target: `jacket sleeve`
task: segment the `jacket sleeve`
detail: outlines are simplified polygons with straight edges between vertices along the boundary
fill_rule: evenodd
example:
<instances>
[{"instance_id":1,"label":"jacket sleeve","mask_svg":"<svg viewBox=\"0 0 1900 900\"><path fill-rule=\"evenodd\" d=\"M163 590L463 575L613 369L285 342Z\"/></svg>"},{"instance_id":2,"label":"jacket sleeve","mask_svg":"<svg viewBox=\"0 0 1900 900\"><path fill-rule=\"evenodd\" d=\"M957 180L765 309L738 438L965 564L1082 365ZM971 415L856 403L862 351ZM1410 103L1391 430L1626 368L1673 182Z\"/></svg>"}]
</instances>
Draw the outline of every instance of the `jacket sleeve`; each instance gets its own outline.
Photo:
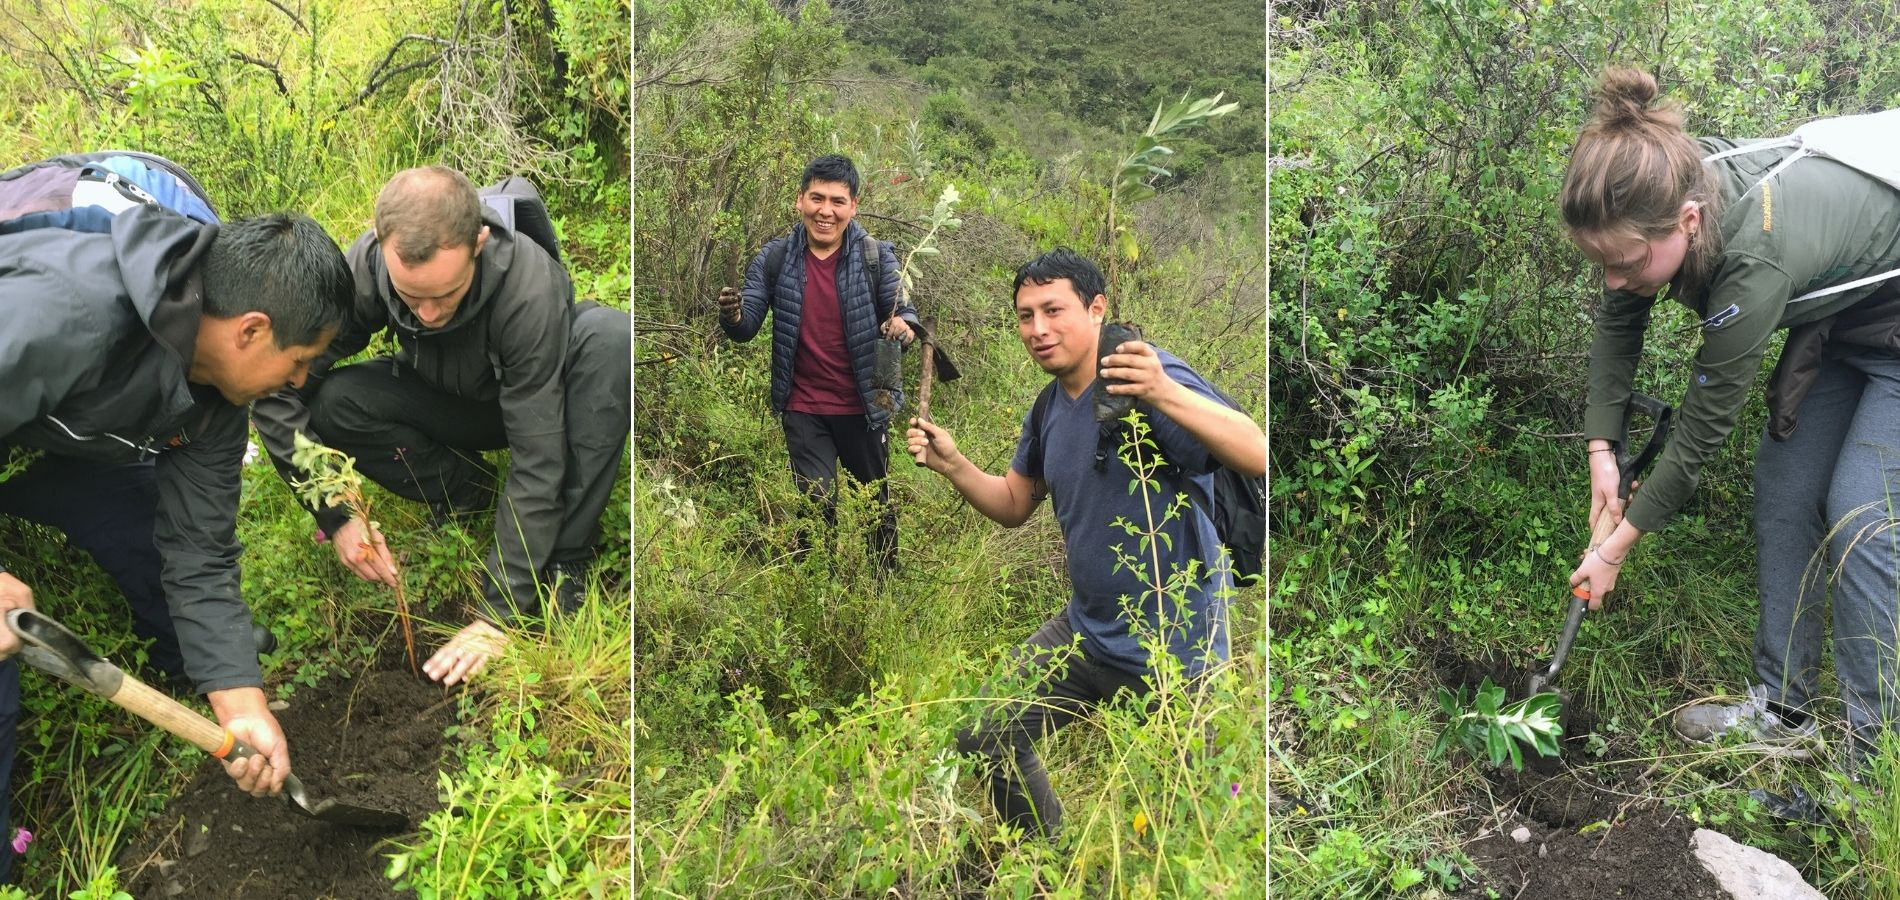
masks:
<instances>
[{"instance_id":1,"label":"jacket sleeve","mask_svg":"<svg viewBox=\"0 0 1900 900\"><path fill-rule=\"evenodd\" d=\"M537 577L547 563L560 527L560 494L565 472L564 366L569 335L573 287L564 271L529 241L518 241L508 278L492 316L490 336L501 370L500 408L511 457L509 472L495 515L496 546L485 561L487 576L484 595L490 617L506 623L518 612L537 610Z\"/></svg>"},{"instance_id":2,"label":"jacket sleeve","mask_svg":"<svg viewBox=\"0 0 1900 900\"><path fill-rule=\"evenodd\" d=\"M1671 439L1631 503L1626 517L1645 532L1661 529L1688 500L1699 482L1700 469L1718 452L1734 428L1794 286L1794 280L1777 265L1754 255L1731 254L1711 286L1709 309L1720 311L1734 306L1733 312L1712 317L1703 327L1702 346L1697 353L1688 388L1677 413Z\"/></svg>"},{"instance_id":3,"label":"jacket sleeve","mask_svg":"<svg viewBox=\"0 0 1900 900\"><path fill-rule=\"evenodd\" d=\"M1595 326L1595 336L1588 352L1588 379L1584 429L1584 439L1617 440L1620 435L1623 411L1633 388L1634 374L1641 353L1655 298L1642 296L1624 291L1612 291L1604 293Z\"/></svg>"},{"instance_id":4,"label":"jacket sleeve","mask_svg":"<svg viewBox=\"0 0 1900 900\"><path fill-rule=\"evenodd\" d=\"M313 360L303 388L287 388L253 404L251 415L255 427L277 473L293 491L305 475L293 465L294 435L300 432L313 441L325 442L310 426L307 402L321 387L329 370L338 362L364 350L375 333L386 325L387 315L378 292L379 268L371 264L370 254L376 251L373 233L366 233L354 243L346 255L356 283L352 308L329 347ZM298 496L298 502L314 515L319 529L329 536L349 520L348 512L339 506L318 510Z\"/></svg>"},{"instance_id":5,"label":"jacket sleeve","mask_svg":"<svg viewBox=\"0 0 1900 900\"><path fill-rule=\"evenodd\" d=\"M740 320L736 323L728 323L721 316L720 324L729 339L738 342L750 341L760 329L771 306L773 286L766 284L765 262L774 246L787 240L784 236L771 241L756 255L748 266L741 291L742 304Z\"/></svg>"},{"instance_id":6,"label":"jacket sleeve","mask_svg":"<svg viewBox=\"0 0 1900 900\"><path fill-rule=\"evenodd\" d=\"M153 539L161 560L161 579L187 671L201 693L262 685L251 628L251 613L240 598L239 542L235 533L246 435L244 408L217 403L205 435L181 447L158 455L156 473L158 500Z\"/></svg>"}]
</instances>

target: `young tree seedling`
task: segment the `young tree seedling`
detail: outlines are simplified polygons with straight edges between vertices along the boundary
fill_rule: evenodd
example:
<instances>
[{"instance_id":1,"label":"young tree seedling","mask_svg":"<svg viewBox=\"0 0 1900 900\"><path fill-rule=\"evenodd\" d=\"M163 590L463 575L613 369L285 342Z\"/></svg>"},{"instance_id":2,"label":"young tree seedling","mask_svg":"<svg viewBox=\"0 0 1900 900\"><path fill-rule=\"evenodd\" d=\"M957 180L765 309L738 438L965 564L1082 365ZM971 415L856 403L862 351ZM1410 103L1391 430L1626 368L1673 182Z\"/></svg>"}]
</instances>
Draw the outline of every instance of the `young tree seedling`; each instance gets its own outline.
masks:
<instances>
[{"instance_id":1,"label":"young tree seedling","mask_svg":"<svg viewBox=\"0 0 1900 900\"><path fill-rule=\"evenodd\" d=\"M308 476L294 485L301 499L318 508L340 505L367 524L372 534L380 530L379 524L372 518L369 500L363 493L363 476L356 471L354 458L343 452L308 439L301 432L294 435L292 463ZM409 610L402 581L399 576L394 587L398 616L412 672L420 673L412 633ZM356 552L365 556L374 551L372 545L366 540Z\"/></svg>"}]
</instances>

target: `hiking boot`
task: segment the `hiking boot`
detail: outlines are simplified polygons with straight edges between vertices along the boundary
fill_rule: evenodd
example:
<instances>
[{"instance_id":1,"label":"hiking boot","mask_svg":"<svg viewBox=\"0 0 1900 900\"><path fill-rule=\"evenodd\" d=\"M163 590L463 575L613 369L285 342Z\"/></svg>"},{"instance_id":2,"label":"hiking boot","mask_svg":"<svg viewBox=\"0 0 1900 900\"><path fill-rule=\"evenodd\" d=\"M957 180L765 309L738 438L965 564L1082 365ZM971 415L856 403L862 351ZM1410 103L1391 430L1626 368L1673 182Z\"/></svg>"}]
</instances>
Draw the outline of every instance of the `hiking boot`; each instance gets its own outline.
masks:
<instances>
[{"instance_id":1,"label":"hiking boot","mask_svg":"<svg viewBox=\"0 0 1900 900\"><path fill-rule=\"evenodd\" d=\"M588 570L592 561L551 562L547 567L544 583L551 585L551 592L556 605L563 615L572 615L578 611L585 597Z\"/></svg>"},{"instance_id":2,"label":"hiking boot","mask_svg":"<svg viewBox=\"0 0 1900 900\"><path fill-rule=\"evenodd\" d=\"M1711 700L1689 706L1677 711L1673 718L1674 731L1686 741L1699 744L1725 743L1731 740L1741 741L1734 749L1756 752L1773 757L1801 760L1811 759L1819 744L1818 725L1811 716L1798 726L1790 725L1769 708L1766 686L1752 684L1742 702L1725 704Z\"/></svg>"}]
</instances>

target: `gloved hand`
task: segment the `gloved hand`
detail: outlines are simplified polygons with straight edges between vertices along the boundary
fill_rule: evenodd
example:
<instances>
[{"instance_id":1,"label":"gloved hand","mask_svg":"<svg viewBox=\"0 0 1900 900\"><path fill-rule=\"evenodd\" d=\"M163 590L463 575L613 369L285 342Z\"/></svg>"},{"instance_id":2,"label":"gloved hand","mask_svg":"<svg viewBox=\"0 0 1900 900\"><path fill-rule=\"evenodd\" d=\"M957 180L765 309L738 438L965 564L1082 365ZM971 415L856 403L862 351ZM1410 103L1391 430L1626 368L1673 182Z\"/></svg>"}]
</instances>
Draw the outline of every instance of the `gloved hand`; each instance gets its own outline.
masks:
<instances>
[{"instance_id":1,"label":"gloved hand","mask_svg":"<svg viewBox=\"0 0 1900 900\"><path fill-rule=\"evenodd\" d=\"M737 289L729 286L721 288L717 300L722 319L729 323L735 323L740 320L742 299Z\"/></svg>"}]
</instances>

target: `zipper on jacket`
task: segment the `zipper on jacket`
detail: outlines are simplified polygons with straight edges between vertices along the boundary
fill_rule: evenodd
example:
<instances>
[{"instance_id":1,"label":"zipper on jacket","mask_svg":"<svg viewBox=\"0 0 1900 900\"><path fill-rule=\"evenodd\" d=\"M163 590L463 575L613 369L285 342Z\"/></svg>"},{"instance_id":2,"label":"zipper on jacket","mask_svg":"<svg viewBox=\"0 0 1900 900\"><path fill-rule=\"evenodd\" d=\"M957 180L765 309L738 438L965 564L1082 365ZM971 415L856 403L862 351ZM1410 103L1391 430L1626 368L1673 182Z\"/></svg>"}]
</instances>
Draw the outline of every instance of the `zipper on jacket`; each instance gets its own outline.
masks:
<instances>
[{"instance_id":1,"label":"zipper on jacket","mask_svg":"<svg viewBox=\"0 0 1900 900\"><path fill-rule=\"evenodd\" d=\"M109 432L103 432L99 435L89 436L79 434L55 417L47 414L44 418L55 425L71 439L89 443L103 437L110 438L136 451L141 462L162 452L166 448L153 446L153 438L149 436L140 444Z\"/></svg>"}]
</instances>

